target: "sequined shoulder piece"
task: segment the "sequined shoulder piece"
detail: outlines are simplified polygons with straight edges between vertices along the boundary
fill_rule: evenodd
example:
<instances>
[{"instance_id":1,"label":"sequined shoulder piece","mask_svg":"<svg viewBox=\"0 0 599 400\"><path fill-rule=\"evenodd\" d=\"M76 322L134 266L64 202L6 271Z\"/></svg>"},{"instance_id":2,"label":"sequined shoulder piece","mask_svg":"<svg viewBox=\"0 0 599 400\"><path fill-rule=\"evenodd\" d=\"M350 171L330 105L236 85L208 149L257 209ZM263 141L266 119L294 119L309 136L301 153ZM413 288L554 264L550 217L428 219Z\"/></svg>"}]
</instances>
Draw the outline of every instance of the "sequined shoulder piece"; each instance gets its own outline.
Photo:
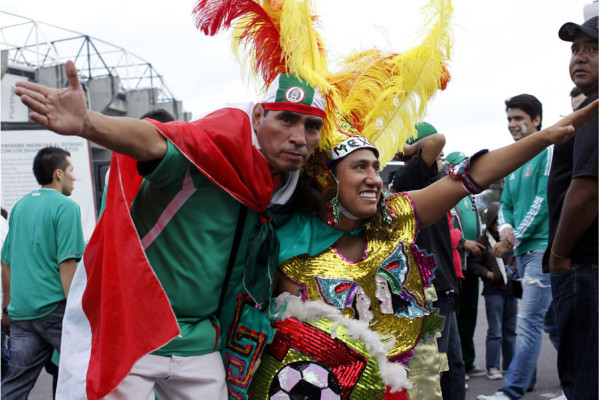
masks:
<instances>
[{"instance_id":1,"label":"sequined shoulder piece","mask_svg":"<svg viewBox=\"0 0 599 400\"><path fill-rule=\"evenodd\" d=\"M411 245L414 244L415 239L418 228L418 222L414 206L411 197L406 193L397 193L387 197L385 201L395 211L396 215L393 225L395 228L400 230L399 235L400 239L407 245Z\"/></svg>"}]
</instances>

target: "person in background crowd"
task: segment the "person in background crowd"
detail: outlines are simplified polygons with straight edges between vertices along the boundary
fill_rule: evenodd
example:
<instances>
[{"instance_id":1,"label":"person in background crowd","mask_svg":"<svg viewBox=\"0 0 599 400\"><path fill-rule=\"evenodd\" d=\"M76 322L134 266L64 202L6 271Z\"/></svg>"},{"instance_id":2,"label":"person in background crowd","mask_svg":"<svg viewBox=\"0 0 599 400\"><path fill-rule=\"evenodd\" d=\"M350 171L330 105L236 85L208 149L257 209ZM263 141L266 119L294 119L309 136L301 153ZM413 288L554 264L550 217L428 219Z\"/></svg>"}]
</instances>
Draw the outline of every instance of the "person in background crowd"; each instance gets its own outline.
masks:
<instances>
[{"instance_id":1,"label":"person in background crowd","mask_svg":"<svg viewBox=\"0 0 599 400\"><path fill-rule=\"evenodd\" d=\"M504 383L494 395L488 396L479 395L477 399L488 400L521 399L527 391L533 389L536 379L536 367L540 351L544 321L552 299L549 278L542 273L542 258L547 245L548 231L546 190L553 150L550 146L507 177L502 195L498 219L501 241L493 250L493 255L498 258L513 249L516 257L518 273L522 281L523 291L517 325L518 338L516 350L505 376ZM542 104L537 98L529 94L520 94L505 101L509 132L516 142L540 130L542 126Z\"/></svg>"},{"instance_id":2,"label":"person in background crowd","mask_svg":"<svg viewBox=\"0 0 599 400\"><path fill-rule=\"evenodd\" d=\"M457 320L463 358L466 370L466 379L472 376L481 376L485 375L485 370L477 368L474 363L475 357L474 335L476 326L479 294L479 277L468 270L468 260L470 256L481 257L481 251L485 248L477 241L481 231L481 224L473 197L470 195L463 198L452 210L452 218L454 227L462 231L462 236L457 247L460 257L464 279L459 280L460 285L457 315ZM450 168L467 158L463 152L452 152L444 159Z\"/></svg>"},{"instance_id":3,"label":"person in background crowd","mask_svg":"<svg viewBox=\"0 0 599 400\"><path fill-rule=\"evenodd\" d=\"M36 154L33 164L33 172L41 188L33 191L18 201L12 209L8 234L2 248L1 254L3 273L3 311L9 315L9 321L3 320L3 329L10 334L10 358L8 371L2 382L2 399L23 399L29 395L42 368L50 362L54 350L61 352L62 323L67 299L74 273L85 249L79 205L69 198L74 189L75 177L69 151L55 147L45 147Z\"/></svg>"},{"instance_id":4,"label":"person in background crowd","mask_svg":"<svg viewBox=\"0 0 599 400\"><path fill-rule=\"evenodd\" d=\"M481 278L485 284L482 293L484 297L488 327L486 338L486 378L493 380L502 379L501 369L507 370L511 362L516 346L516 318L518 303L517 298L513 295L510 276L511 272L510 260L512 256L512 252L505 253L502 257L496 257L492 255L492 249L499 241L497 217L500 204L495 201L488 206L487 212L486 229L479 239L484 248L480 255L470 257L468 261L468 268L471 273Z\"/></svg>"},{"instance_id":5,"label":"person in background crowd","mask_svg":"<svg viewBox=\"0 0 599 400\"><path fill-rule=\"evenodd\" d=\"M439 313L445 320L438 343L439 352L447 354L449 370L441 373L441 388L444 399L455 399L459 400L465 398L465 370L458 329L456 315L458 284L451 245L451 239L447 215L445 214L427 228L420 230L416 242L419 248L427 251L435 255L437 263L433 284L438 298L432 306L439 309ZM445 136L437 132L434 126L426 122L416 125L417 133L417 138L406 145L403 150L403 159L405 163L394 175L392 189L397 192L406 192L425 188L445 176L444 172L439 169L439 160L445 144Z\"/></svg>"},{"instance_id":6,"label":"person in background crowd","mask_svg":"<svg viewBox=\"0 0 599 400\"><path fill-rule=\"evenodd\" d=\"M549 220L549 245L545 255L544 267L550 271L551 285L559 329L558 372L565 397L570 400L598 399L598 331L597 327L598 313L597 309L598 289L598 225L597 216L598 182L597 178L598 168L598 121L597 117L581 130L576 138L556 146L548 184ZM559 29L559 38L572 44L569 70L572 81L581 91L586 98L578 108L588 105L598 98L598 17L594 17L581 24L568 22Z\"/></svg>"}]
</instances>

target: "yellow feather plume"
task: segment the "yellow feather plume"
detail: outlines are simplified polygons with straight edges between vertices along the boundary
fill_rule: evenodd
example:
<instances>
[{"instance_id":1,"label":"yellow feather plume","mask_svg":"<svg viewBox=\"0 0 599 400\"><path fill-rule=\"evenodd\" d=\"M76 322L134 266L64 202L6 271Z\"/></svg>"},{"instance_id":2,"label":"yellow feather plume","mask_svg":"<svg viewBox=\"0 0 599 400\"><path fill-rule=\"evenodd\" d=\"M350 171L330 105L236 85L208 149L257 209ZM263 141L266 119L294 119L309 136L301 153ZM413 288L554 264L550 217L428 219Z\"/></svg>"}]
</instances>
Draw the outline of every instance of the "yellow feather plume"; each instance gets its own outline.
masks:
<instances>
[{"instance_id":1,"label":"yellow feather plume","mask_svg":"<svg viewBox=\"0 0 599 400\"><path fill-rule=\"evenodd\" d=\"M329 138L335 128L335 113L331 111L341 108L339 96L327 79L329 75L326 49L321 36L314 28L316 17L309 0L285 0L280 20L281 45L288 72L297 76L309 83L312 87L317 87L325 97L327 102L326 108L327 112L322 130L322 135L319 148L323 148L329 142Z\"/></svg>"},{"instance_id":2,"label":"yellow feather plume","mask_svg":"<svg viewBox=\"0 0 599 400\"><path fill-rule=\"evenodd\" d=\"M327 93L331 88L324 75L328 73L328 68L326 56L326 52L322 38L316 31L313 26L314 21L312 15L311 5L309 1L302 1L286 0L284 4L280 22L281 44L286 65L290 73L301 77L309 82L313 82L321 91Z\"/></svg>"},{"instance_id":3,"label":"yellow feather plume","mask_svg":"<svg viewBox=\"0 0 599 400\"><path fill-rule=\"evenodd\" d=\"M342 71L332 76L329 81L340 92L342 104L345 111L341 111L360 132L380 150L380 162L384 166L415 132L414 126L424 118L427 103L434 95L439 88L444 88L450 76L445 66L449 59L452 41L449 25L453 10L451 0L431 0L424 8L426 26L429 32L422 44L402 54L386 54L376 49L354 54L346 58L343 64ZM335 146L335 138L330 145Z\"/></svg>"}]
</instances>

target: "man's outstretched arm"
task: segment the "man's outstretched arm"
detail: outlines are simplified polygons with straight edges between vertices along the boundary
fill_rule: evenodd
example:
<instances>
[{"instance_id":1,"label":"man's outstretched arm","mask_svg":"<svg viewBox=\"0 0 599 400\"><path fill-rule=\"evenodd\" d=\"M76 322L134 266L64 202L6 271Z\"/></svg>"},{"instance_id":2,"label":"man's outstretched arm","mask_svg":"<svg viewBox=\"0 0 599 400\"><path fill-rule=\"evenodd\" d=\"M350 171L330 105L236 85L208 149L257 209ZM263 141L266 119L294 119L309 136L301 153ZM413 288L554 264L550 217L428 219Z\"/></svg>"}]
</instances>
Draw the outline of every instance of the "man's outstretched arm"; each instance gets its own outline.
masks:
<instances>
[{"instance_id":1,"label":"man's outstretched arm","mask_svg":"<svg viewBox=\"0 0 599 400\"><path fill-rule=\"evenodd\" d=\"M31 82L21 81L16 84L15 92L30 110L30 118L46 128L62 135L73 135L82 137L117 152L128 155L140 161L145 161L162 158L166 152L167 147L165 138L160 134L152 124L146 121L129 118L107 116L87 109L85 96L79 81L77 71L73 62L69 60L66 64L66 71L68 82L68 87L64 89L54 89Z\"/></svg>"}]
</instances>

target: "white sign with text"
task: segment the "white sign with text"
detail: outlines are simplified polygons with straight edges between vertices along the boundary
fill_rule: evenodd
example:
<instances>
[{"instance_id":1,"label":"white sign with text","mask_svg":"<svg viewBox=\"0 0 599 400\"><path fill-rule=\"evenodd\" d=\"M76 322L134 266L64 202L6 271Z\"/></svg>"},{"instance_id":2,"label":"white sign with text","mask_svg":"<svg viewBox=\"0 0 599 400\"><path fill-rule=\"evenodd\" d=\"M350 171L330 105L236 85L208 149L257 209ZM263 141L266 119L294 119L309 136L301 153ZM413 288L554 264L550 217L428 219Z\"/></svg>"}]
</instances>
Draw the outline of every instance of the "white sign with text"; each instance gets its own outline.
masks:
<instances>
[{"instance_id":1,"label":"white sign with text","mask_svg":"<svg viewBox=\"0 0 599 400\"><path fill-rule=\"evenodd\" d=\"M89 240L96 224L96 216L93 187L89 145L85 139L73 136L62 136L44 129L34 130L3 130L1 134L1 175L2 179L1 188L2 205L9 213L16 202L28 193L40 187L35 178L32 169L34 157L41 148L49 146L54 146L62 148L70 152L74 167L75 185L71 198L79 204L81 211L82 222L85 241Z\"/></svg>"}]
</instances>

